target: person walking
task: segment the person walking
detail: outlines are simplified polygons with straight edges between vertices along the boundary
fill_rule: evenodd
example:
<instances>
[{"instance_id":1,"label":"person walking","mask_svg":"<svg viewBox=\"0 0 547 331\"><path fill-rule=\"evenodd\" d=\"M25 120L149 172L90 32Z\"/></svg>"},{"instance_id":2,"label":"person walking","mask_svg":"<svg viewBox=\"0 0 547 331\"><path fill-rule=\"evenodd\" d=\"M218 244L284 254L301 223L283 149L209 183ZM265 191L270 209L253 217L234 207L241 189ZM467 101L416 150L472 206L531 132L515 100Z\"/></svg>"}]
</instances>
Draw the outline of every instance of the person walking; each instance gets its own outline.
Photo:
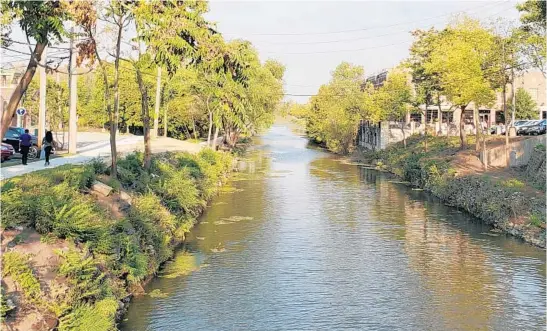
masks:
<instances>
[{"instance_id":1,"label":"person walking","mask_svg":"<svg viewBox=\"0 0 547 331\"><path fill-rule=\"evenodd\" d=\"M32 137L29 133L29 129L25 129L25 133L20 136L20 149L22 156L22 163L23 165L27 165L28 156L29 150L32 144Z\"/></svg>"},{"instance_id":2,"label":"person walking","mask_svg":"<svg viewBox=\"0 0 547 331\"><path fill-rule=\"evenodd\" d=\"M50 164L49 160L50 156L53 146L53 138L52 133L51 131L47 131L44 138L43 137L42 145L45 155L45 166L49 166Z\"/></svg>"}]
</instances>

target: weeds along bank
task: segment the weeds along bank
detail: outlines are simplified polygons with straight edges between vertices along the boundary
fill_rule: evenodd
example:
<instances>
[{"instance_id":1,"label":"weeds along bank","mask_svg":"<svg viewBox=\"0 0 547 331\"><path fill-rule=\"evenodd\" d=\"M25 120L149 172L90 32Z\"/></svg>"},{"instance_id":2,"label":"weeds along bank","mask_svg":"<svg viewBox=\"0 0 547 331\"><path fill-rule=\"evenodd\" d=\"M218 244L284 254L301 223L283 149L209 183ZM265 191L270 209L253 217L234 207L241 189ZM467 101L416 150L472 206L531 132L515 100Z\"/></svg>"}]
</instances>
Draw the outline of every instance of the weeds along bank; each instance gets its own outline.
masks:
<instances>
[{"instance_id":1,"label":"weeds along bank","mask_svg":"<svg viewBox=\"0 0 547 331\"><path fill-rule=\"evenodd\" d=\"M365 152L357 156L357 160L376 167L377 169L391 172L414 185L429 191L442 200L445 204L462 209L488 224L537 246L545 247L545 231L546 209L544 176L538 179L533 176L538 172L531 169L523 169L523 171L507 171L478 173L464 170L472 165L462 162L463 153L459 151L457 139L437 137L428 141L428 152L424 152L423 137L414 136L409 139L406 149L401 143L395 144L382 151L372 152ZM545 169L545 146L537 145L533 161L527 167L537 169Z\"/></svg>"},{"instance_id":2,"label":"weeds along bank","mask_svg":"<svg viewBox=\"0 0 547 331\"><path fill-rule=\"evenodd\" d=\"M149 172L142 168L142 154L132 154L118 162L118 180L107 180L107 168L102 162L96 162L83 166L64 166L33 173L3 181L1 190L2 244L2 323L23 330L46 330L56 327L60 330L116 330L116 322L131 295L142 291L142 284L156 273L161 264L170 258L218 188L232 169L232 156L227 153L204 150L196 155L185 153L170 153L155 155ZM114 188L114 193L105 198L93 193L90 188L97 178Z\"/></svg>"}]
</instances>

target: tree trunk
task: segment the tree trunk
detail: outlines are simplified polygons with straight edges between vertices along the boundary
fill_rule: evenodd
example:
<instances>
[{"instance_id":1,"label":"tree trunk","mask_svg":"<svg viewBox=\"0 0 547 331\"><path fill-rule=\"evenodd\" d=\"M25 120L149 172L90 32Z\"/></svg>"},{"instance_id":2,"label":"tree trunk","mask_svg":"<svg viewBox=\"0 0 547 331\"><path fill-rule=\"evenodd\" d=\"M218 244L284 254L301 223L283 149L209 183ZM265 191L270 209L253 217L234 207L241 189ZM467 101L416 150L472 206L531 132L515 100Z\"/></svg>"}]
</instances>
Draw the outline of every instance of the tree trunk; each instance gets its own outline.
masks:
<instances>
[{"instance_id":1,"label":"tree trunk","mask_svg":"<svg viewBox=\"0 0 547 331\"><path fill-rule=\"evenodd\" d=\"M486 171L488 168L488 162L486 152L486 135L483 131L482 137L483 147L482 146L483 158L483 162L484 170Z\"/></svg>"},{"instance_id":2,"label":"tree trunk","mask_svg":"<svg viewBox=\"0 0 547 331\"><path fill-rule=\"evenodd\" d=\"M510 164L509 159L509 135L508 116L507 108L506 103L506 86L505 81L502 90L502 98L504 115L505 129L505 151L506 163L506 167L509 167Z\"/></svg>"},{"instance_id":3,"label":"tree trunk","mask_svg":"<svg viewBox=\"0 0 547 331\"><path fill-rule=\"evenodd\" d=\"M194 139L197 140L198 140L198 138L195 124L195 120L192 116L192 123L193 129Z\"/></svg>"},{"instance_id":4,"label":"tree trunk","mask_svg":"<svg viewBox=\"0 0 547 331\"><path fill-rule=\"evenodd\" d=\"M461 149L465 149L467 145L466 138L466 134L464 129L464 125L465 111L466 106L461 106L460 123L460 147Z\"/></svg>"},{"instance_id":5,"label":"tree trunk","mask_svg":"<svg viewBox=\"0 0 547 331\"><path fill-rule=\"evenodd\" d=\"M425 125L424 130L424 151L427 152L428 152L428 127L429 126ZM425 108L426 106L426 115L427 113L428 105L426 101Z\"/></svg>"},{"instance_id":6,"label":"tree trunk","mask_svg":"<svg viewBox=\"0 0 547 331\"><path fill-rule=\"evenodd\" d=\"M118 31L116 47L115 69L114 86L114 116L111 116L110 142L113 147L111 147L112 160L111 163L111 177L116 179L117 173L117 159L116 136L118 128L119 106L119 67L121 48L121 42L123 26L122 22L119 22L118 27ZM107 90L109 86L105 85L105 90ZM122 17L119 18L122 20Z\"/></svg>"},{"instance_id":7,"label":"tree trunk","mask_svg":"<svg viewBox=\"0 0 547 331\"><path fill-rule=\"evenodd\" d=\"M14 115L21 99L25 93L36 71L38 65L38 61L40 61L44 50L47 44L41 43L37 43L33 51L33 54L27 66L26 70L15 89L12 93L9 102L2 115L2 122L0 135L3 139L8 130Z\"/></svg>"},{"instance_id":8,"label":"tree trunk","mask_svg":"<svg viewBox=\"0 0 547 331\"><path fill-rule=\"evenodd\" d=\"M103 77L103 81L105 88L104 95L106 102L106 106L109 117L110 124L109 129L110 136L111 158L111 170L110 174L111 178L117 178L117 154L115 136L115 129L113 123L115 119L115 115L111 108L110 101L110 97L108 85L108 77L102 61L96 53Z\"/></svg>"},{"instance_id":9,"label":"tree trunk","mask_svg":"<svg viewBox=\"0 0 547 331\"><path fill-rule=\"evenodd\" d=\"M216 150L216 146L218 138L219 130L219 126L217 125L215 125L215 131L213 140L212 145L212 149L215 150Z\"/></svg>"},{"instance_id":10,"label":"tree trunk","mask_svg":"<svg viewBox=\"0 0 547 331\"><path fill-rule=\"evenodd\" d=\"M440 131L442 127L442 110L440 97L440 93L437 93L437 100L438 112L439 126ZM448 135L448 123L447 121L447 137ZM442 132L441 130L441 134L442 136ZM438 132L437 134L439 134Z\"/></svg>"},{"instance_id":11,"label":"tree trunk","mask_svg":"<svg viewBox=\"0 0 547 331\"><path fill-rule=\"evenodd\" d=\"M404 128L404 122L401 122L401 130L403 137L403 144L405 148L407 147L406 138Z\"/></svg>"},{"instance_id":12,"label":"tree trunk","mask_svg":"<svg viewBox=\"0 0 547 331\"><path fill-rule=\"evenodd\" d=\"M158 66L157 71L156 95L155 106L154 126L153 133L154 138L158 137L159 123L160 110L161 98L161 68L162 67Z\"/></svg>"},{"instance_id":13,"label":"tree trunk","mask_svg":"<svg viewBox=\"0 0 547 331\"><path fill-rule=\"evenodd\" d=\"M144 161L143 163L144 169L149 170L151 165L151 152L150 129L150 117L148 103L148 93L147 88L144 83L142 78L142 74L138 66L135 66L137 79L139 87L141 94L141 106L143 123L144 143Z\"/></svg>"},{"instance_id":14,"label":"tree trunk","mask_svg":"<svg viewBox=\"0 0 547 331\"><path fill-rule=\"evenodd\" d=\"M166 103L164 111L164 129L163 136L166 137L167 137L168 129L168 107Z\"/></svg>"},{"instance_id":15,"label":"tree trunk","mask_svg":"<svg viewBox=\"0 0 547 331\"><path fill-rule=\"evenodd\" d=\"M482 127L482 125L479 120L478 109L475 105L473 112L474 112L474 123L475 127L476 137L475 151L478 152L480 151L480 139Z\"/></svg>"},{"instance_id":16,"label":"tree trunk","mask_svg":"<svg viewBox=\"0 0 547 331\"><path fill-rule=\"evenodd\" d=\"M213 119L213 115L211 111L209 111L209 120L208 131L207 142L207 146L211 146L211 142L212 128L213 122L212 124Z\"/></svg>"}]
</instances>

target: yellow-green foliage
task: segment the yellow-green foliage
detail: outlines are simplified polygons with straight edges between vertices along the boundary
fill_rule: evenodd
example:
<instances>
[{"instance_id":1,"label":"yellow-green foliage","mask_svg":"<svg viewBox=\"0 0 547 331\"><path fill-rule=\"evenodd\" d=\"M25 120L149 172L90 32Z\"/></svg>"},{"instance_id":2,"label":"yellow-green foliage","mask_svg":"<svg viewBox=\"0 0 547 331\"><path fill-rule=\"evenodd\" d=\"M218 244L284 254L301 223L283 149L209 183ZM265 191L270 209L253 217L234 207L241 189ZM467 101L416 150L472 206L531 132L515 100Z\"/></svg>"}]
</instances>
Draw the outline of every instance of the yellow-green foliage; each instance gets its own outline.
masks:
<instances>
[{"instance_id":1,"label":"yellow-green foliage","mask_svg":"<svg viewBox=\"0 0 547 331\"><path fill-rule=\"evenodd\" d=\"M67 252L58 252L62 260L58 273L62 276L66 277L70 286L67 295L71 302L84 301L88 302L103 298L109 294L104 282L105 278L105 274L100 271L94 259L91 255L87 256L81 254L74 250L70 250Z\"/></svg>"},{"instance_id":2,"label":"yellow-green foliage","mask_svg":"<svg viewBox=\"0 0 547 331\"><path fill-rule=\"evenodd\" d=\"M117 300L114 298L106 298L92 304L86 303L79 304L72 309L71 313L60 318L59 331L79 330L84 331L112 331L117 330L115 324L115 318L116 312L119 306Z\"/></svg>"},{"instance_id":3,"label":"yellow-green foliage","mask_svg":"<svg viewBox=\"0 0 547 331\"><path fill-rule=\"evenodd\" d=\"M521 190L526 184L514 178L503 181L498 181L486 176L467 176L459 177L455 176L455 171L450 164L452 157L458 150L458 142L457 137L442 137L428 138L428 151L425 153L424 137L413 136L409 139L407 149L400 144L395 144L382 151L367 153L366 158L369 163L375 160L379 160L387 165L387 169L397 174L412 184L429 190L448 204L465 210L488 223L497 224L518 216L528 216L532 224L544 224L546 216L545 207L545 200L527 195Z\"/></svg>"},{"instance_id":4,"label":"yellow-green foliage","mask_svg":"<svg viewBox=\"0 0 547 331\"><path fill-rule=\"evenodd\" d=\"M142 153L135 153L119 160L118 171L119 188L131 192L134 198L125 218L114 220L95 202L94 197L86 193L97 173L103 173L108 171L98 160L87 166L67 166L41 171L10 179L3 183L1 196L3 227L12 227L19 224L35 227L38 232L45 236L71 239L82 244L86 253L82 254L75 251L59 252L63 260L58 273L67 278L69 289L59 301L46 306L60 317L59 330L115 330L114 316L118 306L117 301L126 296L131 284L138 282L157 272L160 265L172 256L174 249L195 222L195 218L216 191L219 184L231 170L232 160L229 154L205 150L196 155L185 153L167 153L153 156L150 172L142 168ZM39 284L22 258L6 253L4 272L16 273L31 297L38 297L40 292Z\"/></svg>"},{"instance_id":5,"label":"yellow-green foliage","mask_svg":"<svg viewBox=\"0 0 547 331\"><path fill-rule=\"evenodd\" d=\"M36 300L40 298L41 291L39 282L29 265L27 257L16 252L5 252L2 257L2 276L11 276L12 278L20 287L26 298L30 300Z\"/></svg>"}]
</instances>

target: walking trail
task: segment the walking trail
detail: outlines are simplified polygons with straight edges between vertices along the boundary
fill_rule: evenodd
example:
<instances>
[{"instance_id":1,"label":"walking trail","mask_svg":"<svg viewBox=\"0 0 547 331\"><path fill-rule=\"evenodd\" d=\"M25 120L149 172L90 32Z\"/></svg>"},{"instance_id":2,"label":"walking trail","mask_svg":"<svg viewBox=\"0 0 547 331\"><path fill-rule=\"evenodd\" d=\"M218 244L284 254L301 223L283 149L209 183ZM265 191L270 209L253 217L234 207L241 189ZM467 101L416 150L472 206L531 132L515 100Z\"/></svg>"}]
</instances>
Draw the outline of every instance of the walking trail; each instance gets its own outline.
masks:
<instances>
[{"instance_id":1,"label":"walking trail","mask_svg":"<svg viewBox=\"0 0 547 331\"><path fill-rule=\"evenodd\" d=\"M44 161L32 162L25 166L21 164L13 166L1 168L0 179L1 180L48 168L53 168L67 164L83 164L97 157L107 159L111 157L109 141L103 141L77 149L78 154L51 159L49 167L44 166ZM192 153L197 153L205 146L201 144L162 137L152 139L152 153L159 153L169 151L184 151ZM117 146L118 154L124 155L136 151L143 151L144 147L143 136L130 136L122 139L117 142Z\"/></svg>"}]
</instances>

